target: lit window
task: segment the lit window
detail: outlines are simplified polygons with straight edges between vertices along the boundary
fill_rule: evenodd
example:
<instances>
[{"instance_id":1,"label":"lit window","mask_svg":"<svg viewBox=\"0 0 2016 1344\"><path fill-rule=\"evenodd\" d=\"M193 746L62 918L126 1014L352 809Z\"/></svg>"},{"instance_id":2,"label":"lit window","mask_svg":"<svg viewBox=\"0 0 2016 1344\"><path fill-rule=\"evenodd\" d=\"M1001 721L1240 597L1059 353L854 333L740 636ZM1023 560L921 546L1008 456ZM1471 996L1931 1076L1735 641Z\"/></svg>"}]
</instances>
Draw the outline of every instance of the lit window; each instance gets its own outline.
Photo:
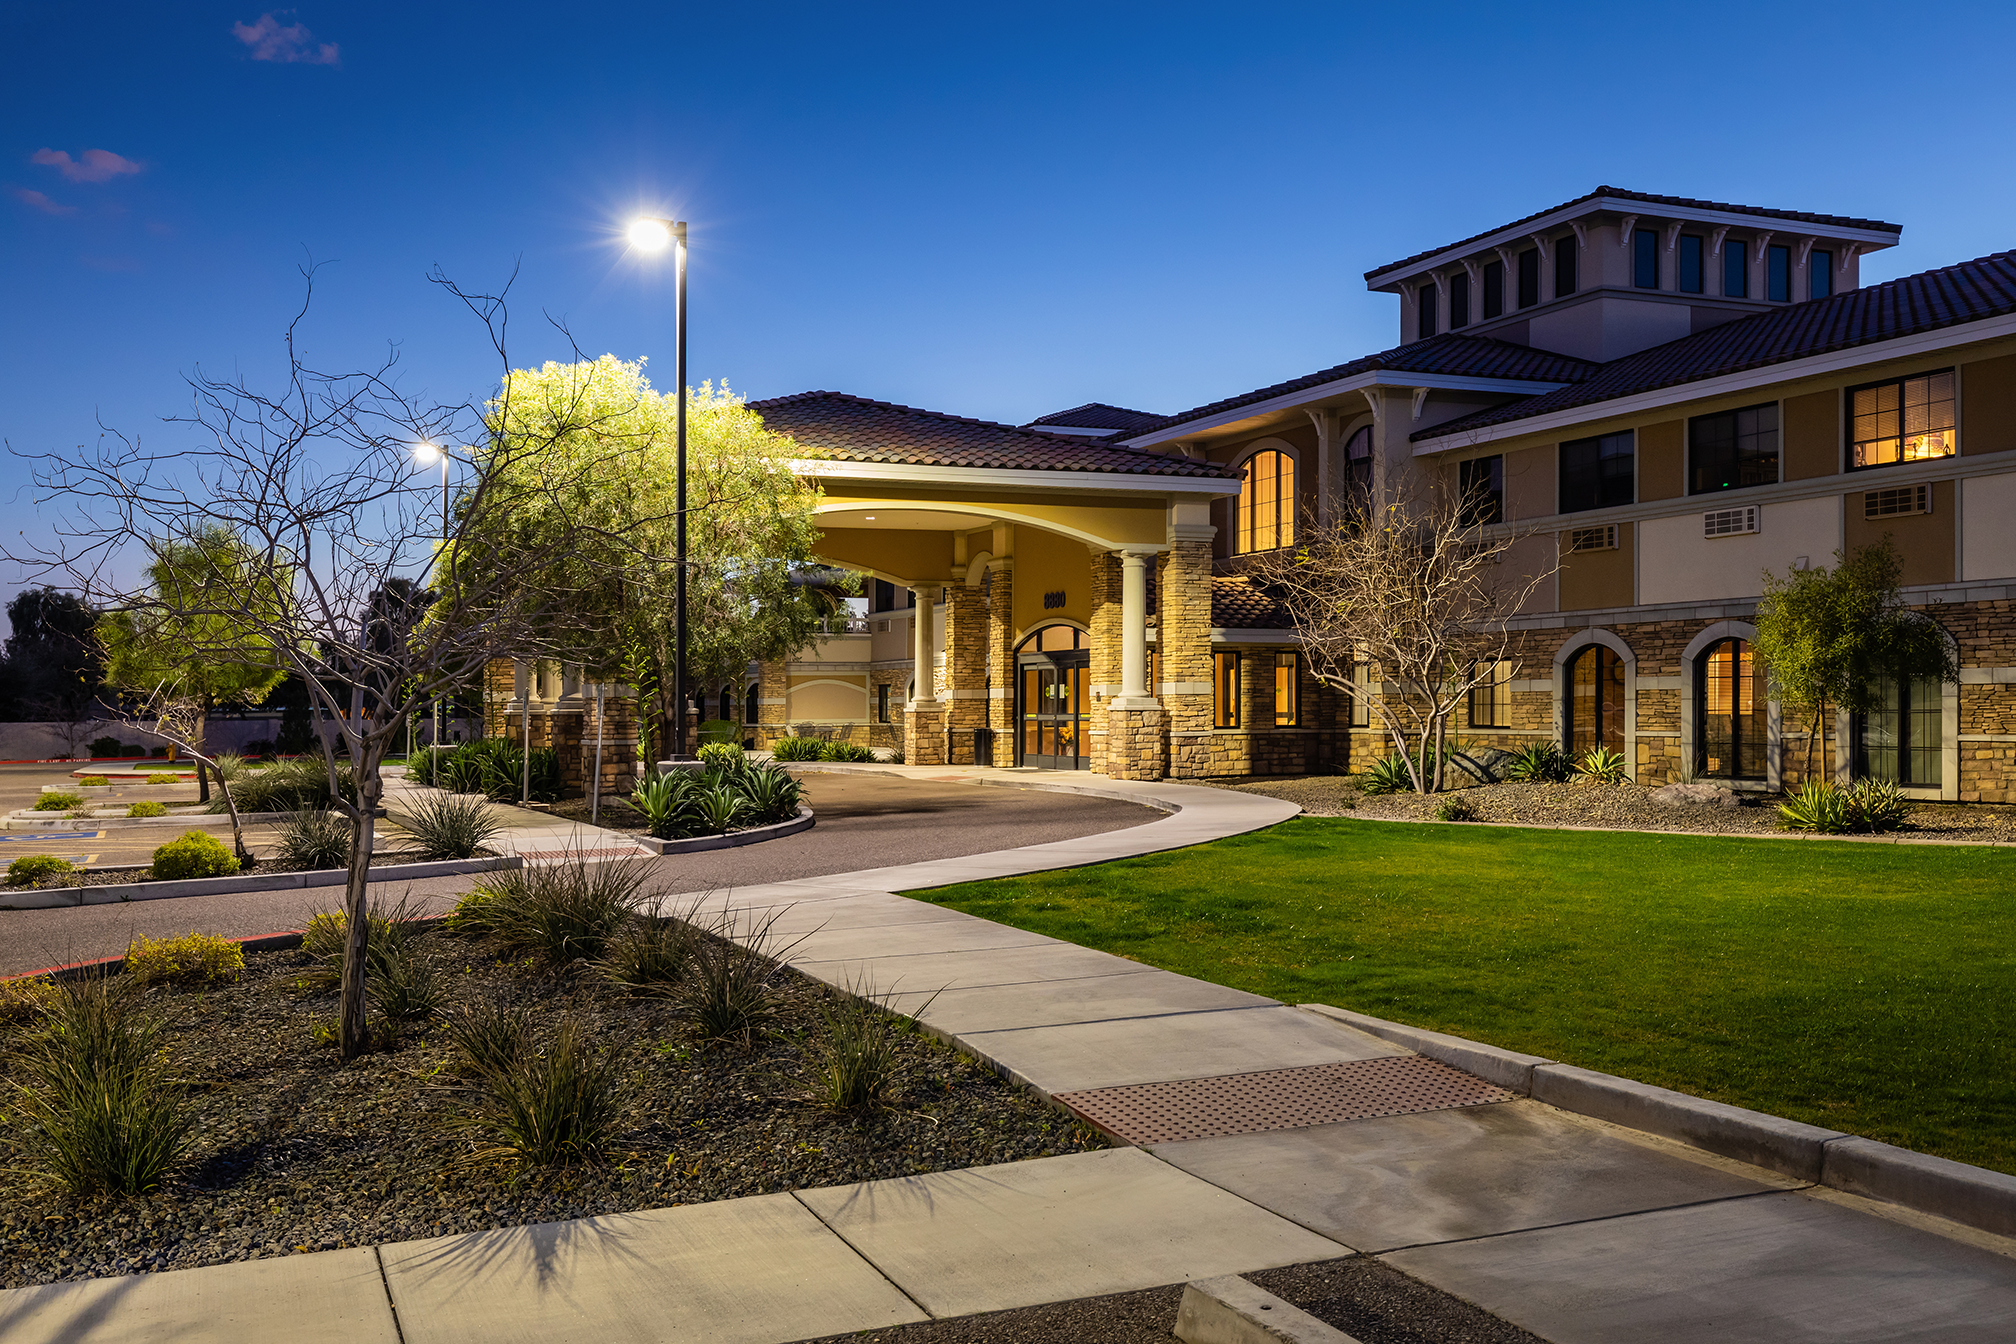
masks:
<instances>
[{"instance_id":1,"label":"lit window","mask_svg":"<svg viewBox=\"0 0 2016 1344\"><path fill-rule=\"evenodd\" d=\"M1511 693L1512 663L1508 660L1499 660L1478 668L1483 679L1472 687L1468 696L1469 727L1477 728L1507 728L1511 726Z\"/></svg>"},{"instance_id":2,"label":"lit window","mask_svg":"<svg viewBox=\"0 0 2016 1344\"><path fill-rule=\"evenodd\" d=\"M1589 645L1578 651L1568 666L1564 720L1566 744L1570 753L1578 758L1598 746L1621 753L1624 743L1625 671L1620 656L1605 645Z\"/></svg>"},{"instance_id":3,"label":"lit window","mask_svg":"<svg viewBox=\"0 0 2016 1344\"><path fill-rule=\"evenodd\" d=\"M1295 462L1288 454L1272 450L1258 453L1248 460L1237 501L1234 531L1234 553L1243 554L1277 549L1294 543Z\"/></svg>"},{"instance_id":4,"label":"lit window","mask_svg":"<svg viewBox=\"0 0 2016 1344\"><path fill-rule=\"evenodd\" d=\"M1274 722L1276 727L1294 727L1300 724L1300 654L1293 652L1278 652L1275 659Z\"/></svg>"},{"instance_id":5,"label":"lit window","mask_svg":"<svg viewBox=\"0 0 2016 1344\"><path fill-rule=\"evenodd\" d=\"M1766 715L1768 695L1763 666L1747 640L1731 639L1718 642L1701 655L1697 669L1697 771L1704 776L1737 779L1760 779L1764 777L1767 734Z\"/></svg>"},{"instance_id":6,"label":"lit window","mask_svg":"<svg viewBox=\"0 0 2016 1344\"><path fill-rule=\"evenodd\" d=\"M1779 445L1778 406L1774 403L1694 418L1689 424L1689 493L1696 494L1779 482Z\"/></svg>"},{"instance_id":7,"label":"lit window","mask_svg":"<svg viewBox=\"0 0 2016 1344\"><path fill-rule=\"evenodd\" d=\"M1952 456L1957 451L1954 372L1948 370L1851 389L1850 469L1859 469Z\"/></svg>"},{"instance_id":8,"label":"lit window","mask_svg":"<svg viewBox=\"0 0 2016 1344\"><path fill-rule=\"evenodd\" d=\"M1214 654L1214 726L1221 728L1235 728L1239 726L1240 675L1239 654L1235 652L1219 652Z\"/></svg>"}]
</instances>

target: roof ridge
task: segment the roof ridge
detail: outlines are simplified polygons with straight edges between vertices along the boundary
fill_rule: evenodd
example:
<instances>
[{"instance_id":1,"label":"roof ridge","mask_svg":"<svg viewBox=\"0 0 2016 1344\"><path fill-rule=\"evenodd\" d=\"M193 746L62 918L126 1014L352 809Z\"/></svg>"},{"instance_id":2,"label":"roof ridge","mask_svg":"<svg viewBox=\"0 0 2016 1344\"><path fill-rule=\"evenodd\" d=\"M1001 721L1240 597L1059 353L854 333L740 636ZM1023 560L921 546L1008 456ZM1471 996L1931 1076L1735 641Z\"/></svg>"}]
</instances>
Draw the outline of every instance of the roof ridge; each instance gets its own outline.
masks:
<instances>
[{"instance_id":1,"label":"roof ridge","mask_svg":"<svg viewBox=\"0 0 2016 1344\"><path fill-rule=\"evenodd\" d=\"M1084 436L1060 435L1037 429L880 400L836 391L814 390L748 402L749 407L759 408L763 405L802 401L815 398L831 398L866 406L955 423L999 430L1065 444L1079 445L1087 442ZM1126 451L1150 457L1162 456L1120 444L1114 444Z\"/></svg>"}]
</instances>

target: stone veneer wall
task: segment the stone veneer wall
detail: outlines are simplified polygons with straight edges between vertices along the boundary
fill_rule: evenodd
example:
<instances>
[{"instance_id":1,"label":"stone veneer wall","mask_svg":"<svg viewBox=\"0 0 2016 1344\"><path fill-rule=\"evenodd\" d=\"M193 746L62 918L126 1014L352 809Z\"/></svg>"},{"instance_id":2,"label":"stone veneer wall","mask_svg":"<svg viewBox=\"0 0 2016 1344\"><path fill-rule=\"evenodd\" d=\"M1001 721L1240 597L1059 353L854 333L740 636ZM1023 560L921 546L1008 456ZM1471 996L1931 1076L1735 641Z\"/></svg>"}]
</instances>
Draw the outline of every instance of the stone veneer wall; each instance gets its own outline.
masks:
<instances>
[{"instance_id":1,"label":"stone veneer wall","mask_svg":"<svg viewBox=\"0 0 2016 1344\"><path fill-rule=\"evenodd\" d=\"M1155 688L1168 718L1168 774L1175 778L1200 778L1216 773L1210 760L1213 735L1212 650L1210 645L1212 546L1211 540L1179 540L1159 558L1157 636L1160 684Z\"/></svg>"},{"instance_id":2,"label":"stone veneer wall","mask_svg":"<svg viewBox=\"0 0 2016 1344\"><path fill-rule=\"evenodd\" d=\"M946 587L944 727L949 736L945 746L947 764L974 765L975 730L988 726L987 685L990 671L989 616L981 590L960 581Z\"/></svg>"},{"instance_id":3,"label":"stone veneer wall","mask_svg":"<svg viewBox=\"0 0 2016 1344\"><path fill-rule=\"evenodd\" d=\"M1017 725L1015 713L1018 670L1015 653L1014 594L1014 568L1012 556L991 561L988 583L987 642L988 664L988 724L994 731L994 764L1008 766L1015 760Z\"/></svg>"},{"instance_id":4,"label":"stone veneer wall","mask_svg":"<svg viewBox=\"0 0 2016 1344\"><path fill-rule=\"evenodd\" d=\"M1120 559L1113 553L1092 548L1089 563L1090 618L1089 623L1091 648L1088 675L1091 688L1086 727L1088 738L1088 769L1095 773L1108 774L1109 716L1107 702L1117 691L1120 683L1122 622ZM1138 745L1138 730L1124 729L1130 742Z\"/></svg>"}]
</instances>

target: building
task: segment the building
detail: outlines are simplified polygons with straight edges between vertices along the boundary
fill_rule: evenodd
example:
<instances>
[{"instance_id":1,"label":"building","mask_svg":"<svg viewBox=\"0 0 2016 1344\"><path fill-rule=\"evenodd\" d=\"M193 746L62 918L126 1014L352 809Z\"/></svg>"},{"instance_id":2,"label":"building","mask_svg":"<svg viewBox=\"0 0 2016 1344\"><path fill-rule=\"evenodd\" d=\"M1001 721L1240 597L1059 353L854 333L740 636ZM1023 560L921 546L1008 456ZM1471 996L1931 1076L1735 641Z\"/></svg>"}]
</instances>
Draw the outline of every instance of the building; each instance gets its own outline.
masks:
<instances>
[{"instance_id":1,"label":"building","mask_svg":"<svg viewBox=\"0 0 2016 1344\"><path fill-rule=\"evenodd\" d=\"M1659 782L1685 767L1751 789L1797 781L1809 740L1771 704L1750 625L1765 571L1832 563L1833 553L1890 535L1903 556L1908 599L1952 638L1963 670L1958 685L1885 685L1879 710L1821 725L1825 771L1892 778L1918 796L2009 801L2016 752L2016 253L1994 255L1865 288L1860 258L1897 243L1898 224L1603 189L1549 210L1366 273L1367 288L1400 298L1395 348L1165 417L1093 403L1014 428L818 391L755 404L769 423L822 453L802 466L824 489L825 558L872 578L867 626L752 673L741 703L759 740L800 725L906 751L914 763L979 759L1143 777L1297 772L1347 767L1387 751L1354 699L1311 681L1270 599L1241 577L1242 557L1279 546L1406 476L1473 489L1560 565L1543 596L1518 617L1516 655L1459 729L1473 743L1615 748L1639 780Z\"/></svg>"}]
</instances>

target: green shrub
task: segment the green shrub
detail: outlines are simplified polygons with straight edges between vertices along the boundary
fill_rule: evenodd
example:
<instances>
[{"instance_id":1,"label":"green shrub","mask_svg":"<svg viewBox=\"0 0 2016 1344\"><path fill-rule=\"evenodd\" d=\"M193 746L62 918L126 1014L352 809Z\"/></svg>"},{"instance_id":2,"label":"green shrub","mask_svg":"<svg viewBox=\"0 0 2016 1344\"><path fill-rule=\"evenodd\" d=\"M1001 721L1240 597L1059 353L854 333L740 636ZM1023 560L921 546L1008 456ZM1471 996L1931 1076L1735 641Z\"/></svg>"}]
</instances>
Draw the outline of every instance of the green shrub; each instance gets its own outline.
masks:
<instances>
[{"instance_id":1,"label":"green shrub","mask_svg":"<svg viewBox=\"0 0 2016 1344\"><path fill-rule=\"evenodd\" d=\"M291 868L314 871L348 867L353 837L352 822L339 814L326 811L295 811L280 824L276 836L277 856L282 863Z\"/></svg>"},{"instance_id":2,"label":"green shrub","mask_svg":"<svg viewBox=\"0 0 2016 1344\"><path fill-rule=\"evenodd\" d=\"M875 760L874 752L869 748L849 741L832 741L824 744L820 759L831 762L845 762L849 763L870 762Z\"/></svg>"},{"instance_id":3,"label":"green shrub","mask_svg":"<svg viewBox=\"0 0 2016 1344\"><path fill-rule=\"evenodd\" d=\"M446 921L452 931L494 936L512 953L535 953L551 965L604 958L610 944L629 921L650 870L641 862L590 863L579 860L491 873L458 902Z\"/></svg>"},{"instance_id":4,"label":"green shrub","mask_svg":"<svg viewBox=\"0 0 2016 1344\"><path fill-rule=\"evenodd\" d=\"M707 741L700 747L697 754L699 759L711 766L723 769L738 769L745 763L745 753L739 742L717 741Z\"/></svg>"},{"instance_id":5,"label":"green shrub","mask_svg":"<svg viewBox=\"0 0 2016 1344\"><path fill-rule=\"evenodd\" d=\"M110 782L108 777L101 775L84 775L79 780L79 787L102 787L109 786Z\"/></svg>"},{"instance_id":6,"label":"green shrub","mask_svg":"<svg viewBox=\"0 0 2016 1344\"><path fill-rule=\"evenodd\" d=\"M1387 795L1413 791L1415 787L1406 757L1396 754L1372 763L1359 785L1360 790L1367 795Z\"/></svg>"},{"instance_id":7,"label":"green shrub","mask_svg":"<svg viewBox=\"0 0 2016 1344\"><path fill-rule=\"evenodd\" d=\"M1853 823L1846 794L1830 780L1817 779L1806 782L1786 795L1786 801L1778 807L1784 829L1824 834L1839 834L1849 831Z\"/></svg>"},{"instance_id":8,"label":"green shrub","mask_svg":"<svg viewBox=\"0 0 2016 1344\"><path fill-rule=\"evenodd\" d=\"M104 1193L135 1195L151 1192L185 1152L192 1123L180 1091L166 1076L158 1019L143 1015L124 986L116 992L104 976L68 982L39 1006L35 1022L15 1049L9 1072L20 1085L12 1119L19 1150L40 1174L79 1198Z\"/></svg>"},{"instance_id":9,"label":"green shrub","mask_svg":"<svg viewBox=\"0 0 2016 1344\"><path fill-rule=\"evenodd\" d=\"M1527 745L1514 753L1514 758L1506 770L1506 779L1518 782L1565 782L1570 772L1569 762L1557 745L1550 742Z\"/></svg>"},{"instance_id":10,"label":"green shrub","mask_svg":"<svg viewBox=\"0 0 2016 1344\"><path fill-rule=\"evenodd\" d=\"M43 792L33 806L32 810L40 812L66 811L85 803L84 795L70 790L53 790Z\"/></svg>"},{"instance_id":11,"label":"green shrub","mask_svg":"<svg viewBox=\"0 0 2016 1344\"><path fill-rule=\"evenodd\" d=\"M471 859L503 828L487 799L479 795L432 794L420 797L408 810L402 821L404 828L417 842L425 858L432 860Z\"/></svg>"},{"instance_id":12,"label":"green shrub","mask_svg":"<svg viewBox=\"0 0 2016 1344\"><path fill-rule=\"evenodd\" d=\"M493 1141L492 1146L477 1153L476 1158L513 1156L523 1166L566 1165L598 1159L618 1131L622 1108L623 1060L620 1051L595 1051L585 1022L571 1012L562 1016L542 1049L518 1048L507 1063L482 1070L478 1102L464 1124Z\"/></svg>"},{"instance_id":13,"label":"green shrub","mask_svg":"<svg viewBox=\"0 0 2016 1344\"><path fill-rule=\"evenodd\" d=\"M53 1005L63 991L57 983L44 977L20 977L0 980L0 1025L15 1026L33 1020Z\"/></svg>"},{"instance_id":14,"label":"green shrub","mask_svg":"<svg viewBox=\"0 0 2016 1344\"><path fill-rule=\"evenodd\" d=\"M242 755L230 752L223 752L212 758L211 767L213 773L223 782L232 783L248 773L250 768Z\"/></svg>"},{"instance_id":15,"label":"green shrub","mask_svg":"<svg viewBox=\"0 0 2016 1344\"><path fill-rule=\"evenodd\" d=\"M524 792L524 756L516 744L505 738L486 738L464 743L447 752L435 753L435 759L425 768L428 779L436 786L455 793L481 793L498 802L517 802ZM554 802L561 798L564 788L557 751L551 748L534 748L531 759L530 796L535 801Z\"/></svg>"},{"instance_id":16,"label":"green shrub","mask_svg":"<svg viewBox=\"0 0 2016 1344\"><path fill-rule=\"evenodd\" d=\"M129 818L159 817L168 815L168 809L166 805L156 800L143 800L130 805L125 816Z\"/></svg>"},{"instance_id":17,"label":"green shrub","mask_svg":"<svg viewBox=\"0 0 2016 1344\"><path fill-rule=\"evenodd\" d=\"M90 741L88 749L92 759L115 758L127 754L118 738L110 736L101 736Z\"/></svg>"},{"instance_id":18,"label":"green shrub","mask_svg":"<svg viewBox=\"0 0 2016 1344\"><path fill-rule=\"evenodd\" d=\"M424 1019L438 1012L443 993L432 966L415 945L419 917L403 898L389 907L373 900L366 914L366 992L371 1005L384 1017L399 1021ZM303 933L303 951L313 958L312 982L326 988L340 984L348 934L347 913L341 910L319 910L313 913Z\"/></svg>"},{"instance_id":19,"label":"green shrub","mask_svg":"<svg viewBox=\"0 0 2016 1344\"><path fill-rule=\"evenodd\" d=\"M40 886L42 879L47 877L72 873L78 870L73 863L61 857L48 855L27 855L13 860L8 866L6 882L10 886Z\"/></svg>"},{"instance_id":20,"label":"green shrub","mask_svg":"<svg viewBox=\"0 0 2016 1344\"><path fill-rule=\"evenodd\" d=\"M1599 745L1586 752L1575 762L1574 769L1578 783L1609 785L1621 785L1628 782L1625 759L1621 754Z\"/></svg>"},{"instance_id":21,"label":"green shrub","mask_svg":"<svg viewBox=\"0 0 2016 1344\"><path fill-rule=\"evenodd\" d=\"M1445 822L1472 822L1480 819L1480 815L1472 804L1467 800L1459 796L1446 798L1435 809L1434 815L1437 820Z\"/></svg>"},{"instance_id":22,"label":"green shrub","mask_svg":"<svg viewBox=\"0 0 2016 1344\"><path fill-rule=\"evenodd\" d=\"M125 952L125 972L138 983L145 986L160 983L207 983L236 979L245 968L243 949L239 943L210 934L191 932L179 938L156 940L143 934L135 937Z\"/></svg>"},{"instance_id":23,"label":"green shrub","mask_svg":"<svg viewBox=\"0 0 2016 1344\"><path fill-rule=\"evenodd\" d=\"M157 880L177 880L230 875L239 872L239 862L230 850L216 838L201 831L190 831L155 850L152 857L151 876Z\"/></svg>"},{"instance_id":24,"label":"green shrub","mask_svg":"<svg viewBox=\"0 0 2016 1344\"><path fill-rule=\"evenodd\" d=\"M789 762L804 762L821 760L827 744L819 739L810 737L786 736L777 739L772 745L773 760Z\"/></svg>"},{"instance_id":25,"label":"green shrub","mask_svg":"<svg viewBox=\"0 0 2016 1344\"><path fill-rule=\"evenodd\" d=\"M333 798L326 766L317 758L304 757L293 760L278 762L259 769L244 768L228 782L232 800L241 813L266 813L326 810ZM346 796L353 795L347 762L338 762L338 782ZM210 812L222 812L227 809L221 797L211 805Z\"/></svg>"}]
</instances>

